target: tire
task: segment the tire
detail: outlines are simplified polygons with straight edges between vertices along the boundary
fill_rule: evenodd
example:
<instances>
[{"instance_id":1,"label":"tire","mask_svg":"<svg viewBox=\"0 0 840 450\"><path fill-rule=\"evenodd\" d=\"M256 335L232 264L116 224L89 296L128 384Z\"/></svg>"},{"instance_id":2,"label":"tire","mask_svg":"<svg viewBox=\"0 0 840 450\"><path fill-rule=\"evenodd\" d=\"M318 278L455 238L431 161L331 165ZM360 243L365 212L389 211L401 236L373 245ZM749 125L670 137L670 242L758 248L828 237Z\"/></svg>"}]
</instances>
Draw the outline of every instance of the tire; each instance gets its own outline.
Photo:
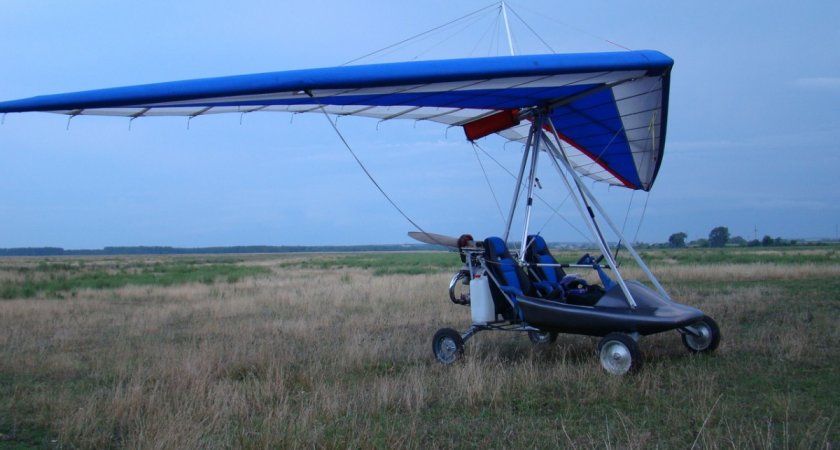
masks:
<instances>
[{"instance_id":1,"label":"tire","mask_svg":"<svg viewBox=\"0 0 840 450\"><path fill-rule=\"evenodd\" d=\"M719 344L721 336L719 328L716 322L708 316L704 316L701 320L693 324L688 327L700 334L700 336L696 336L688 331L681 332L682 341L686 348L693 353L710 353L716 350Z\"/></svg>"},{"instance_id":2,"label":"tire","mask_svg":"<svg viewBox=\"0 0 840 450\"><path fill-rule=\"evenodd\" d=\"M433 338L432 347L434 355L438 361L445 365L449 365L462 358L464 350L464 343L460 334L455 330L448 328L444 328L437 331Z\"/></svg>"},{"instance_id":3,"label":"tire","mask_svg":"<svg viewBox=\"0 0 840 450\"><path fill-rule=\"evenodd\" d=\"M534 345L543 346L553 344L557 339L558 333L554 332L536 331L529 331L528 336L530 340Z\"/></svg>"},{"instance_id":4,"label":"tire","mask_svg":"<svg viewBox=\"0 0 840 450\"><path fill-rule=\"evenodd\" d=\"M639 371L642 365L641 352L638 343L631 337L624 333L613 332L609 334L602 339L598 346L598 353L601 365L609 373L615 375L624 375L630 373L635 373Z\"/></svg>"}]
</instances>

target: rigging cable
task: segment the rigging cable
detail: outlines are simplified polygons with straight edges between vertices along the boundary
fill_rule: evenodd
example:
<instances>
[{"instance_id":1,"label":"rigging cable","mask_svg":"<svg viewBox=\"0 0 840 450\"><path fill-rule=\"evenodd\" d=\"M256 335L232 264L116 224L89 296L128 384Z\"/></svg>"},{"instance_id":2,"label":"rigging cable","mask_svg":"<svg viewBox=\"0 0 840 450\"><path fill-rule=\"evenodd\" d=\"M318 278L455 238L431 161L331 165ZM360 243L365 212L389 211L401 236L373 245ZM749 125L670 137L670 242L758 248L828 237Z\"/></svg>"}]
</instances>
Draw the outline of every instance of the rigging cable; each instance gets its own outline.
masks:
<instances>
[{"instance_id":1,"label":"rigging cable","mask_svg":"<svg viewBox=\"0 0 840 450\"><path fill-rule=\"evenodd\" d=\"M418 38L432 33L455 23L475 15L486 10L497 6L497 2L484 7L441 25L410 37L398 42L356 58L342 64L342 66L348 65L361 60L393 48Z\"/></svg>"},{"instance_id":2,"label":"rigging cable","mask_svg":"<svg viewBox=\"0 0 840 450\"><path fill-rule=\"evenodd\" d=\"M490 42L490 49L493 45L492 43L495 38L496 34L492 32L496 31L497 33L499 19L498 15L494 22L490 24L490 25L481 36L468 54L468 55L473 56L475 55L477 51L479 46L483 43ZM490 36L489 38L486 36Z\"/></svg>"},{"instance_id":3,"label":"rigging cable","mask_svg":"<svg viewBox=\"0 0 840 450\"><path fill-rule=\"evenodd\" d=\"M635 189L631 193L631 197L628 203L627 209L621 231L621 235L625 235L626 231L626 228L635 195ZM613 259L617 261L619 252L622 245L622 240L621 242L620 238L616 245L615 250L613 255Z\"/></svg>"},{"instance_id":4,"label":"rigging cable","mask_svg":"<svg viewBox=\"0 0 840 450\"><path fill-rule=\"evenodd\" d=\"M440 39L435 43L431 45L425 50L414 54L413 59L418 59L431 51L441 47L444 44L451 42L457 38L455 37L464 32L475 23L477 23L484 18L480 16L468 19L471 21L464 20L464 25L459 29L454 30L451 34ZM441 34L444 32L441 29Z\"/></svg>"},{"instance_id":5,"label":"rigging cable","mask_svg":"<svg viewBox=\"0 0 840 450\"><path fill-rule=\"evenodd\" d=\"M545 10L535 10L527 7L522 4L517 6L526 10L539 16L539 17L549 21L554 22L563 26L574 30L580 33L590 36L590 37L607 43L611 45L625 50L630 51L631 49L625 46L606 38L587 31L581 28L546 14Z\"/></svg>"},{"instance_id":6,"label":"rigging cable","mask_svg":"<svg viewBox=\"0 0 840 450\"><path fill-rule=\"evenodd\" d=\"M548 226L551 222L555 216L562 217L565 221L565 218L561 215L559 213L560 208L562 208L571 196L571 193L567 193L566 196L560 204L553 211L553 212L544 223L538 230L536 234L541 234Z\"/></svg>"},{"instance_id":7,"label":"rigging cable","mask_svg":"<svg viewBox=\"0 0 840 450\"><path fill-rule=\"evenodd\" d=\"M552 210L553 214L559 217L576 232L585 239L592 242L591 237L586 234L573 224L555 208L539 195L537 194L534 196L543 203L547 207ZM472 144L489 158L512 178L517 179L517 176L515 175L502 164L479 145L475 142ZM564 204L571 194L567 194L567 198L563 202Z\"/></svg>"},{"instance_id":8,"label":"rigging cable","mask_svg":"<svg viewBox=\"0 0 840 450\"><path fill-rule=\"evenodd\" d=\"M650 192L646 190L645 202L643 208L642 214L639 220L639 223L637 227L636 233L635 233L633 242L635 243L638 242L638 235L640 231L643 221L646 215L647 205L648 207L648 201L650 196Z\"/></svg>"},{"instance_id":9,"label":"rigging cable","mask_svg":"<svg viewBox=\"0 0 840 450\"><path fill-rule=\"evenodd\" d=\"M499 13L494 20L477 41L468 55L473 56L476 54L479 46L489 43L488 55L493 55L490 52L493 46L493 42L498 36L499 23L501 19L501 14ZM496 54L498 55L498 51Z\"/></svg>"},{"instance_id":10,"label":"rigging cable","mask_svg":"<svg viewBox=\"0 0 840 450\"><path fill-rule=\"evenodd\" d=\"M347 150L348 150L356 162L369 179L390 204L412 225L417 229L433 240L436 240L433 236L427 232L406 214L384 190L368 170L351 147L332 119L323 106L319 107L324 114L324 116L338 136ZM445 246L445 243L437 242L441 245ZM307 92L307 94L314 98L311 93Z\"/></svg>"},{"instance_id":11,"label":"rigging cable","mask_svg":"<svg viewBox=\"0 0 840 450\"><path fill-rule=\"evenodd\" d=\"M513 13L528 29L533 34L537 37L538 40L550 50L552 54L556 54L557 52L537 33L519 14L508 5L507 4L507 9Z\"/></svg>"},{"instance_id":12,"label":"rigging cable","mask_svg":"<svg viewBox=\"0 0 840 450\"><path fill-rule=\"evenodd\" d=\"M477 151L477 145L473 142L471 142L474 152L477 161L481 169L484 176L486 182L495 202L503 224L505 223L505 217L498 199L496 195L486 171Z\"/></svg>"}]
</instances>

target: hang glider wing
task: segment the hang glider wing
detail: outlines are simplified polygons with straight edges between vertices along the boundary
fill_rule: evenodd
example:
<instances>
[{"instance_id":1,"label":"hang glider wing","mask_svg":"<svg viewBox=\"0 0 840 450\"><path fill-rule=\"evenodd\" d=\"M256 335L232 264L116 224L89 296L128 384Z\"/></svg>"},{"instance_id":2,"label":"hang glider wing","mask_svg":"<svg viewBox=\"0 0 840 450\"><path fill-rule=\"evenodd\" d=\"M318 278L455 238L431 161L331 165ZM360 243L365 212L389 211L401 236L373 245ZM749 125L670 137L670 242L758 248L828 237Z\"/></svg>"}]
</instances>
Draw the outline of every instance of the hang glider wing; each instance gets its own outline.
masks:
<instances>
[{"instance_id":1,"label":"hang glider wing","mask_svg":"<svg viewBox=\"0 0 840 450\"><path fill-rule=\"evenodd\" d=\"M181 81L42 96L0 103L0 113L40 111L73 115L104 115L134 118L152 116L196 116L215 113L246 113L259 111L312 112L371 117L383 120L395 119L428 120L452 126L463 126L470 140L495 132L509 140L524 141L530 122L519 119L523 112L538 109L547 110L576 170L594 179L633 189L650 190L656 177L664 149L670 72L674 60L654 50L628 52L515 56L334 67Z\"/></svg>"}]
</instances>

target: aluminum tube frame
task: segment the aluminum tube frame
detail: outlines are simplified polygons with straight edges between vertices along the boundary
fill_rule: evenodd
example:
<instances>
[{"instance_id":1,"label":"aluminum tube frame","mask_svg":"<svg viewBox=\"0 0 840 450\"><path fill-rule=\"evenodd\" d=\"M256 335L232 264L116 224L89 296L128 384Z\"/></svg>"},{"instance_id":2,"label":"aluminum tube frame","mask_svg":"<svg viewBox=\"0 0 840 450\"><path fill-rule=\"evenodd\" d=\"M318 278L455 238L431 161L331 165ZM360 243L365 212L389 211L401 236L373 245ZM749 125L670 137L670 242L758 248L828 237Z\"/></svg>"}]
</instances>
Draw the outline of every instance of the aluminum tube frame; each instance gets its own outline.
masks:
<instances>
[{"instance_id":1,"label":"aluminum tube frame","mask_svg":"<svg viewBox=\"0 0 840 450\"><path fill-rule=\"evenodd\" d=\"M572 168L565 154L560 146L560 155L570 173L583 195L586 195L619 239L622 244L628 251L651 282L660 294L669 301L673 301L670 296L643 260L617 226L612 220L591 192L580 179L576 172ZM615 261L610 251L604 255L610 261ZM561 141L555 130L554 136L559 147ZM549 118L550 127L554 130L554 127ZM623 283L623 279L618 275L619 280Z\"/></svg>"},{"instance_id":2,"label":"aluminum tube frame","mask_svg":"<svg viewBox=\"0 0 840 450\"><path fill-rule=\"evenodd\" d=\"M596 238L599 249L607 261L608 265L614 274L630 308L636 309L637 305L627 285L618 268L618 266L605 242L605 239L597 225L596 220L592 212L591 208L584 208L582 197L585 195L581 189L577 189L578 194L572 196L580 214L590 230L591 234ZM574 194L575 190L565 174L568 172L578 184L581 181L575 177L575 174L565 154L557 149L554 143L546 138L547 145L550 149L551 160L554 164L555 168L569 191ZM561 161L565 171L561 167Z\"/></svg>"},{"instance_id":3,"label":"aluminum tube frame","mask_svg":"<svg viewBox=\"0 0 840 450\"><path fill-rule=\"evenodd\" d=\"M532 156L530 169L528 179L527 200L525 218L521 243L520 257L524 257L526 249L528 244L527 240L530 224L531 215L533 204L533 193L536 177L536 170L540 151L540 147L544 133L541 131L545 121L544 115L538 115L533 122L531 129L534 134L532 149Z\"/></svg>"},{"instance_id":4,"label":"aluminum tube frame","mask_svg":"<svg viewBox=\"0 0 840 450\"><path fill-rule=\"evenodd\" d=\"M503 240L507 243L511 230L513 219L521 188L522 181L530 152L532 148L532 145L535 133L533 125L528 136L522 160L519 171L512 201L506 225Z\"/></svg>"}]
</instances>

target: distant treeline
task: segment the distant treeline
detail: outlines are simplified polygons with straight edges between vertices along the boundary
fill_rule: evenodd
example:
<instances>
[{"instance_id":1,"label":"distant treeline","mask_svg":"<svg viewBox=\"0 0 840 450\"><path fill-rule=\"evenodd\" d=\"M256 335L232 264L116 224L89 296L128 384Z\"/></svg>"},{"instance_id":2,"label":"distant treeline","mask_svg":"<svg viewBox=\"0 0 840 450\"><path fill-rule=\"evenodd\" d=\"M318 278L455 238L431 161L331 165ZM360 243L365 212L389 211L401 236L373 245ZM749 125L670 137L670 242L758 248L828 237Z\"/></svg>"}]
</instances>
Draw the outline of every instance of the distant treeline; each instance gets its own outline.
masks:
<instances>
[{"instance_id":1,"label":"distant treeline","mask_svg":"<svg viewBox=\"0 0 840 450\"><path fill-rule=\"evenodd\" d=\"M373 245L291 246L241 246L219 247L196 247L140 246L108 247L101 249L79 249L71 250L53 247L0 248L0 257L41 256L109 256L132 255L190 255L213 254L252 254L358 252L399 252L452 250L445 247L426 244L371 244ZM829 245L837 245L839 241L825 240L784 240L780 238L773 239L768 237L761 241L746 241L738 237L727 239L723 245L710 245L710 240L702 239L685 243L685 232L672 235L669 243L653 243L636 242L634 246L640 249L726 246L731 247L741 246L750 247L758 246ZM594 244L562 242L550 242L549 247L570 250L584 250L593 248ZM519 244L513 241L512 248L518 248ZM612 241L609 246L616 246Z\"/></svg>"},{"instance_id":2,"label":"distant treeline","mask_svg":"<svg viewBox=\"0 0 840 450\"><path fill-rule=\"evenodd\" d=\"M324 252L406 251L441 250L445 248L426 244L405 244L401 245L361 245L339 246L246 246L186 248L161 246L146 246L106 247L102 249L89 249L69 250L57 247L8 248L0 249L0 257L23 256L82 256L137 255L175 255L198 254L237 254L260 253L291 253Z\"/></svg>"}]
</instances>

